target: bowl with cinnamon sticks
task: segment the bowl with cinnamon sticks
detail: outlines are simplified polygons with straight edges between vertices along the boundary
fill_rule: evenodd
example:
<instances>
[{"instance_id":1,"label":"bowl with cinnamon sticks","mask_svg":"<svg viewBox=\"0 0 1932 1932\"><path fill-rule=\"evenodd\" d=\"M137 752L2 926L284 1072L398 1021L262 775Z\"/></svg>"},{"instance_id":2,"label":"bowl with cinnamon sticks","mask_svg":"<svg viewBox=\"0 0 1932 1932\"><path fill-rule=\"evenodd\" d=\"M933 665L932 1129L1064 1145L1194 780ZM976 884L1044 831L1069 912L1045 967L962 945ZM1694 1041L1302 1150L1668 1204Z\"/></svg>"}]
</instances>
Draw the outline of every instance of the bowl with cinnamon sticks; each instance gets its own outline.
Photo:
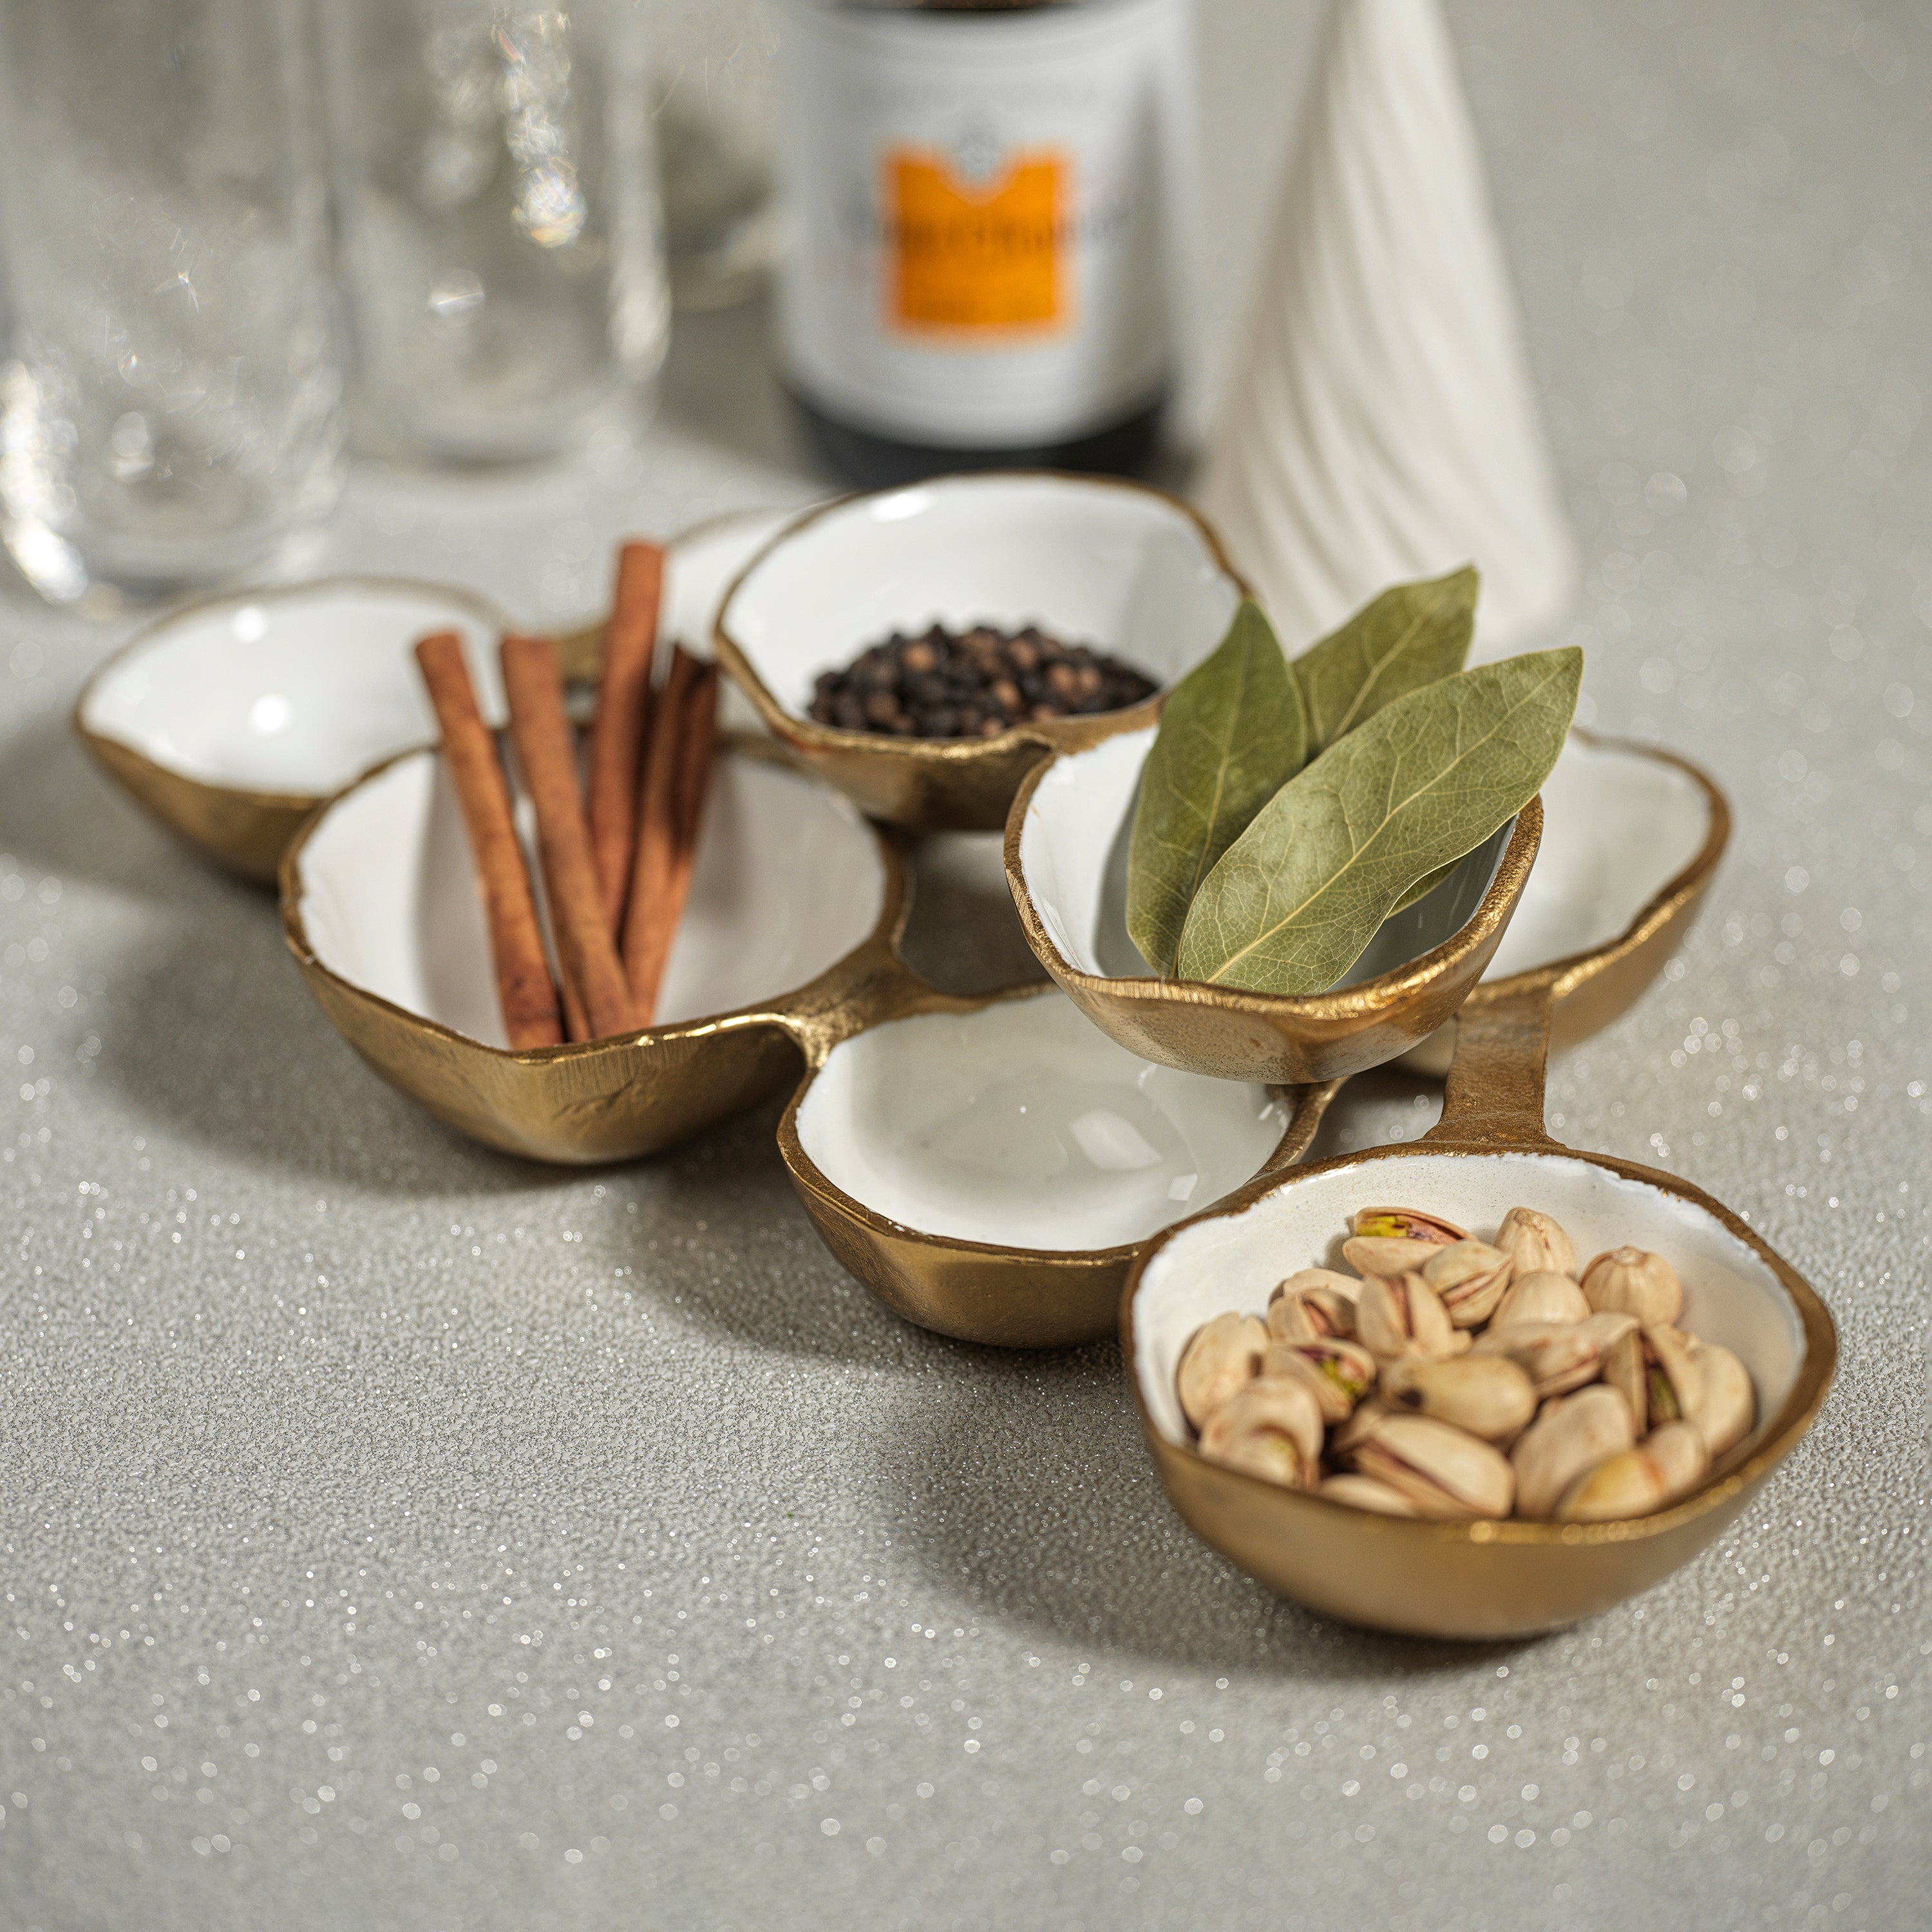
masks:
<instances>
[{"instance_id":1,"label":"bowl with cinnamon sticks","mask_svg":"<svg viewBox=\"0 0 1932 1932\"><path fill-rule=\"evenodd\" d=\"M746 566L718 611L714 640L720 664L800 763L884 821L927 830L998 829L1025 774L1050 752L1082 747L1152 722L1162 690L1215 647L1246 592L1210 526L1180 501L1137 482L1040 472L1000 472L942 477L907 488L845 498L806 512L782 530Z\"/></svg>"},{"instance_id":2,"label":"bowl with cinnamon sticks","mask_svg":"<svg viewBox=\"0 0 1932 1932\"><path fill-rule=\"evenodd\" d=\"M375 1070L440 1117L492 1145L550 1161L598 1162L652 1152L773 1090L799 1066L799 1030L890 946L904 912L897 856L845 800L793 771L756 743L723 746L715 728L718 677L711 662L658 638L663 553L643 543L625 548L591 726L580 743L566 704L562 660L550 640L508 634L498 657L508 727L500 737L488 723L460 640L446 630L419 639L415 655L440 730L440 743L380 765L318 812L283 860L282 904L286 941L326 1012Z\"/></svg>"}]
</instances>

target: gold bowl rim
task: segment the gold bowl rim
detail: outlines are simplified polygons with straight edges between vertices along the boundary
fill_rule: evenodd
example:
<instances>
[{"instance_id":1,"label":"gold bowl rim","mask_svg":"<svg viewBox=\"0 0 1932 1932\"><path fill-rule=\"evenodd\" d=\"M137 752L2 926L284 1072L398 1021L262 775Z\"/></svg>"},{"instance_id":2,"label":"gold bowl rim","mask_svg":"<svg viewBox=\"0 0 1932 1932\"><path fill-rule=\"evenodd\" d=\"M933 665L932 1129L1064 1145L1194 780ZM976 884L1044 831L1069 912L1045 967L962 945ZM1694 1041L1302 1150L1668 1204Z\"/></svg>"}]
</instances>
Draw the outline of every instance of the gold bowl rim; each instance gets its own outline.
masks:
<instances>
[{"instance_id":1,"label":"gold bowl rim","mask_svg":"<svg viewBox=\"0 0 1932 1932\"><path fill-rule=\"evenodd\" d=\"M814 994L843 986L854 965L884 949L892 958L910 910L910 891L901 843L874 821L865 820L881 868L881 904L878 916L866 937L811 980L744 1006L601 1039L524 1050L494 1046L406 1008L343 976L317 956L309 941L300 908L299 860L310 839L333 807L405 760L440 752L439 742L408 747L369 769L315 807L286 848L278 868L278 895L284 940L298 962L359 1005L390 1015L422 1036L448 1042L462 1052L532 1066L615 1056L674 1040L697 1039L757 1024L775 1024L797 1034L796 1022L814 1009ZM761 739L732 733L721 736L720 749L766 764L806 784L812 783L773 746Z\"/></svg>"},{"instance_id":2,"label":"gold bowl rim","mask_svg":"<svg viewBox=\"0 0 1932 1932\"><path fill-rule=\"evenodd\" d=\"M1408 1538L1418 1546L1538 1546L1559 1549L1628 1543L1663 1534L1735 1499L1783 1460L1814 1422L1832 1384L1837 1360L1836 1326L1816 1292L1736 1213L1688 1181L1635 1162L1550 1142L1509 1145L1425 1139L1342 1155L1286 1173L1261 1177L1210 1208L1150 1238L1142 1247L1123 1289L1120 1318L1124 1364L1144 1429L1157 1455L1177 1457L1233 1482L1256 1504L1292 1513L1304 1508L1342 1513L1365 1534ZM1148 1266L1168 1242L1198 1222L1239 1214L1266 1194L1318 1174L1385 1160L1427 1156L1492 1156L1508 1154L1581 1160L1702 1208L1756 1254L1785 1292L1798 1316L1804 1346L1792 1388L1777 1414L1743 1451L1721 1460L1695 1490L1668 1508L1642 1516L1594 1523L1562 1523L1511 1518L1458 1522L1378 1516L1306 1491L1290 1490L1203 1458L1192 1445L1175 1442L1160 1430L1148 1408L1138 1371L1133 1319L1136 1298Z\"/></svg>"},{"instance_id":3,"label":"gold bowl rim","mask_svg":"<svg viewBox=\"0 0 1932 1932\"><path fill-rule=\"evenodd\" d=\"M1498 938L1520 898L1540 842L1543 814L1540 792L1511 820L1510 836L1480 904L1460 926L1432 949L1374 978L1348 987L1308 995L1285 995L1150 975L1117 976L1086 973L1068 961L1044 926L1025 880L1019 855L1028 811L1036 790L1061 759L1090 748L1060 750L1034 767L1023 778L1009 812L1004 833L1004 862L1008 886L1029 946L1059 984L1096 1000L1149 1006L1192 1006L1238 1012L1266 1019L1293 1018L1312 1025L1349 1023L1372 1018L1424 989Z\"/></svg>"},{"instance_id":4,"label":"gold bowl rim","mask_svg":"<svg viewBox=\"0 0 1932 1932\"><path fill-rule=\"evenodd\" d=\"M991 738L958 740L903 738L824 725L779 704L726 626L726 615L739 589L772 554L820 518L857 502L889 497L910 489L959 482L1048 480L1088 489L1116 490L1151 498L1175 512L1198 535L1215 565L1244 599L1254 594L1247 580L1233 564L1217 532L1196 507L1174 494L1137 479L1036 467L1019 467L945 472L914 484L843 493L808 507L776 532L743 566L721 596L713 625L712 648L718 661L748 696L770 730L804 750L874 755L886 761L962 766L1006 754L1025 744L1052 749L1094 742L1132 729L1156 716L1167 685L1132 705L1109 712L1018 724Z\"/></svg>"},{"instance_id":5,"label":"gold bowl rim","mask_svg":"<svg viewBox=\"0 0 1932 1932\"><path fill-rule=\"evenodd\" d=\"M1586 948L1492 980L1480 981L1467 1003L1510 999L1527 990L1546 986L1554 999L1560 1000L1638 950L1704 892L1728 844L1732 824L1728 800L1714 779L1692 760L1663 747L1573 726L1572 735L1592 747L1632 754L1672 766L1690 778L1703 796L1708 814L1705 837L1694 856L1653 893L1621 934L1595 947Z\"/></svg>"}]
</instances>

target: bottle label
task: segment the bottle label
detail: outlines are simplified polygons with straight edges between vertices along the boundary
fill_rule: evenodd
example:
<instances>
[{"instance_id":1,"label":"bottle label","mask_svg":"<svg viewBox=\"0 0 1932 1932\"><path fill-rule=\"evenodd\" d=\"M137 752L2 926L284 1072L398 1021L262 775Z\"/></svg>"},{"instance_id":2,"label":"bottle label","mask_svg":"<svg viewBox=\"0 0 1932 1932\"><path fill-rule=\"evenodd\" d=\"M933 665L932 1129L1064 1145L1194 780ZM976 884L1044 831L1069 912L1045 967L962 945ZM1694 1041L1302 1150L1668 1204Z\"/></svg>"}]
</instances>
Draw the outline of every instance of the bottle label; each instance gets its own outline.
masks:
<instances>
[{"instance_id":1,"label":"bottle label","mask_svg":"<svg viewBox=\"0 0 1932 1932\"><path fill-rule=\"evenodd\" d=\"M793 0L786 14L782 193L786 242L779 305L780 351L790 378L813 404L856 425L902 440L968 447L1066 440L1108 425L1155 400L1172 373L1175 250L1188 162L1189 0L1108 0L996 15L846 10L816 0Z\"/></svg>"}]
</instances>

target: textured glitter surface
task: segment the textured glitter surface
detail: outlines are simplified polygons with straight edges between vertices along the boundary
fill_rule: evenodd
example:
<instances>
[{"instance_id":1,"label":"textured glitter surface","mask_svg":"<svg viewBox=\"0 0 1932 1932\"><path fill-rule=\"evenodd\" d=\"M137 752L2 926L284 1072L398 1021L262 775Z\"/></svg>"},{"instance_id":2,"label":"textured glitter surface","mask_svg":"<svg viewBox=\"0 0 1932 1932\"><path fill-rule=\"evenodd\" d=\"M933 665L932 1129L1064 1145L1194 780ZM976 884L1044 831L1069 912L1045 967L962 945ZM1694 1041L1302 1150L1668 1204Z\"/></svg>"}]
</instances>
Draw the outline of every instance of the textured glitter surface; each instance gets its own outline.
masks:
<instances>
[{"instance_id":1,"label":"textured glitter surface","mask_svg":"<svg viewBox=\"0 0 1932 1932\"><path fill-rule=\"evenodd\" d=\"M82 761L63 712L116 635L13 602L0 649L0 1921L10 1928L898 1926L1900 1928L1925 1922L1932 1666L1922 1544L1932 1019L1932 472L1922 422L1932 330L1932 30L1916 5L1484 3L1452 11L1588 580L1570 634L1588 645L1592 721L1690 751L1720 777L1738 810L1733 848L1683 953L1636 1011L1553 1069L1550 1108L1560 1136L1676 1169L1742 1210L1828 1298L1844 1345L1832 1401L1758 1506L1694 1567L1624 1610L1538 1643L1477 1650L1365 1636L1277 1603L1193 1541L1161 1498L1109 1347L1028 1360L946 1344L887 1316L819 1246L783 1177L768 1109L652 1164L594 1174L551 1173L485 1154L430 1123L372 1076L326 1024L285 956L272 905L179 852ZM616 533L808 494L748 312L692 323L642 454L614 441L562 472L464 483L368 468L302 568L400 568L476 582L532 623L592 609ZM1209 382L1237 310L1312 8L1210 4ZM934 853L914 952L929 972L983 985L1025 967L985 842ZM1432 1118L1431 1090L1383 1076L1352 1092L1330 1143L1413 1135Z\"/></svg>"}]
</instances>

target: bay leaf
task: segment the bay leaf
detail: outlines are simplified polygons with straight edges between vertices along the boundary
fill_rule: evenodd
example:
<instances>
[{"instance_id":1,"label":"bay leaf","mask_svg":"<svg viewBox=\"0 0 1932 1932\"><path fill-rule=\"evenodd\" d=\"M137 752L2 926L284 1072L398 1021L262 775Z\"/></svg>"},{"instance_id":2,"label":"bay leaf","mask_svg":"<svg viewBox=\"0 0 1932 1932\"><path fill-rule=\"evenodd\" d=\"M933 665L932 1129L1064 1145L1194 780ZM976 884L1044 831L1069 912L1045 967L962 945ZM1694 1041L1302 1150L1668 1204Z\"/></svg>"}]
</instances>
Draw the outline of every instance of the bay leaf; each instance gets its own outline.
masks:
<instances>
[{"instance_id":1,"label":"bay leaf","mask_svg":"<svg viewBox=\"0 0 1932 1932\"><path fill-rule=\"evenodd\" d=\"M1466 566L1442 578L1392 586L1294 661L1292 668L1307 718L1310 755L1317 754L1396 698L1462 670L1472 639L1480 579L1474 566Z\"/></svg>"},{"instance_id":2,"label":"bay leaf","mask_svg":"<svg viewBox=\"0 0 1932 1932\"><path fill-rule=\"evenodd\" d=\"M1176 971L1186 979L1285 994L1317 993L1333 986L1357 959L1382 922L1423 880L1472 849L1522 808L1552 769L1569 728L1580 685L1583 653L1573 647L1526 655L1456 674L1395 700L1312 761L1260 812L1200 886L1190 910L1178 952Z\"/></svg>"},{"instance_id":3,"label":"bay leaf","mask_svg":"<svg viewBox=\"0 0 1932 1932\"><path fill-rule=\"evenodd\" d=\"M1259 607L1251 600L1242 603L1220 645L1176 685L1165 701L1157 736L1144 765L1129 848L1126 918L1130 935L1153 970L1164 976L1172 971L1174 953L1191 902L1202 881L1260 809L1301 767L1306 758L1306 734L1300 698L1278 640Z\"/></svg>"}]
</instances>

